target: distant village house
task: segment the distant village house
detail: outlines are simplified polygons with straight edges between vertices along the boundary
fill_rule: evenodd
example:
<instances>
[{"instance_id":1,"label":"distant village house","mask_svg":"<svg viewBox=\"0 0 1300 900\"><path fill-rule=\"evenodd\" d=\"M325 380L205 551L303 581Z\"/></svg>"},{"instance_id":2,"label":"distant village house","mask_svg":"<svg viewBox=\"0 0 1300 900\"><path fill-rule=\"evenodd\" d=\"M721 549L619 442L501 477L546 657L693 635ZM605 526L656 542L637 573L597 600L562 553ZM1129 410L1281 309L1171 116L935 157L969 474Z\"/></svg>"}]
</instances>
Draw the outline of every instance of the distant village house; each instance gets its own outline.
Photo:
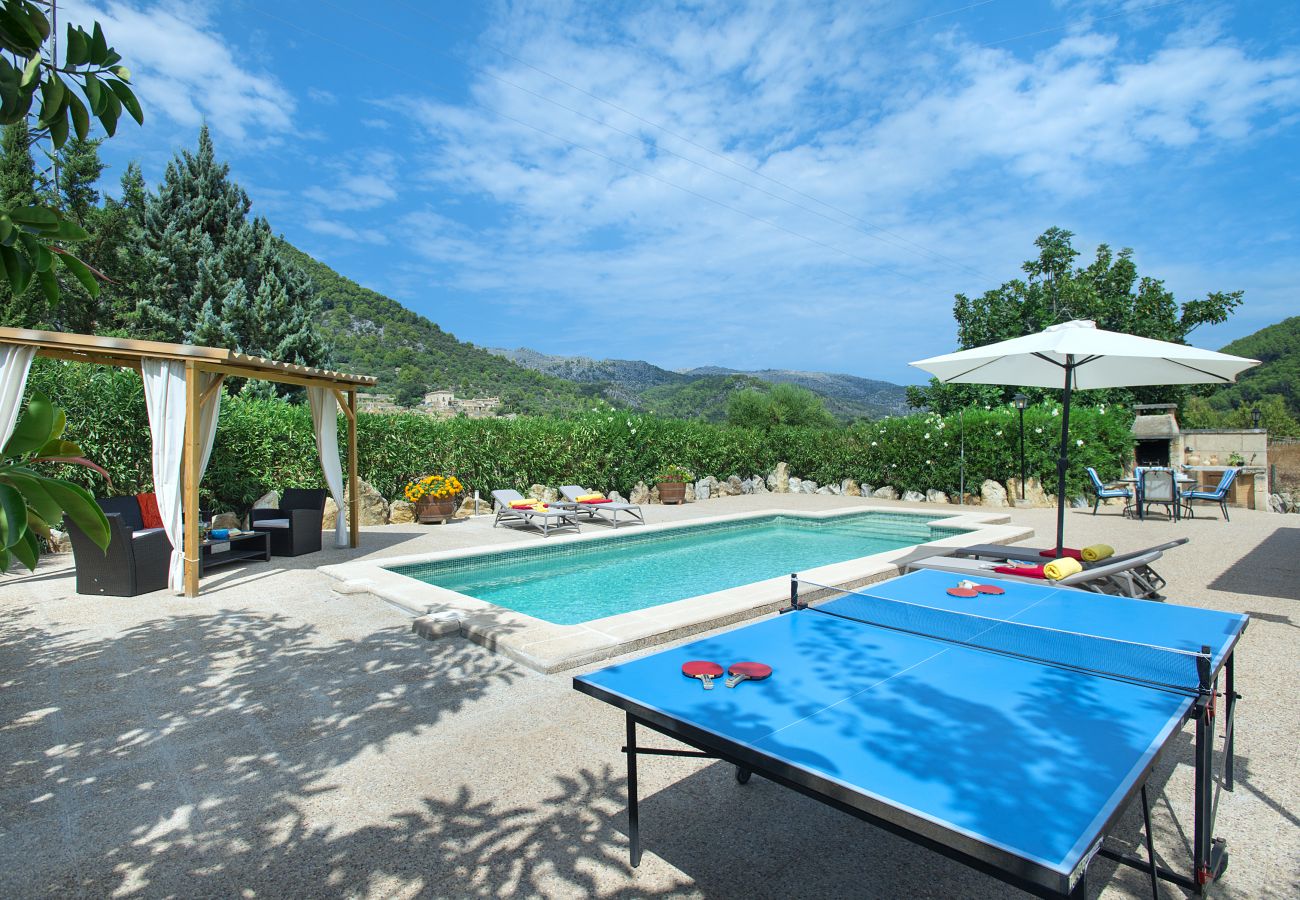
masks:
<instances>
[{"instance_id":1,"label":"distant village house","mask_svg":"<svg viewBox=\"0 0 1300 900\"><path fill-rule=\"evenodd\" d=\"M397 405L392 394L362 394L358 397L360 409L370 412L402 412L421 413L438 417L449 417L464 415L470 418L491 418L497 415L496 411L501 405L501 400L495 397L477 398L457 398L451 390L435 390L425 394L421 403L412 409Z\"/></svg>"}]
</instances>

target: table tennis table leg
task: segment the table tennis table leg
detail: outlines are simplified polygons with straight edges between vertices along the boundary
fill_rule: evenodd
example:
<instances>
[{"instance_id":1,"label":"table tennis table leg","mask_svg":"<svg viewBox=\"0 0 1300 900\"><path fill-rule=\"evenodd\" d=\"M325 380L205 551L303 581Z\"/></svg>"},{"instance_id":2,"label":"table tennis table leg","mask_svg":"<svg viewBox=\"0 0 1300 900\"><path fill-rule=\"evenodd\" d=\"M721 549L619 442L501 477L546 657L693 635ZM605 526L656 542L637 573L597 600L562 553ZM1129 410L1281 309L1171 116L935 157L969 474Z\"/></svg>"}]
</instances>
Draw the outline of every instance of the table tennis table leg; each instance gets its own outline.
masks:
<instances>
[{"instance_id":1,"label":"table tennis table leg","mask_svg":"<svg viewBox=\"0 0 1300 900\"><path fill-rule=\"evenodd\" d=\"M1194 824L1193 849L1193 879L1195 883L1195 894L1204 895L1205 886L1211 877L1209 862L1211 834L1213 826L1212 803L1213 792L1212 776L1213 723L1210 713L1213 700L1212 695L1198 701L1196 720L1195 743Z\"/></svg>"},{"instance_id":2,"label":"table tennis table leg","mask_svg":"<svg viewBox=\"0 0 1300 900\"><path fill-rule=\"evenodd\" d=\"M626 746L627 768L628 811L629 823L630 863L633 868L639 866L641 855L639 832L639 818L637 776L636 720L629 712L626 716Z\"/></svg>"}]
</instances>

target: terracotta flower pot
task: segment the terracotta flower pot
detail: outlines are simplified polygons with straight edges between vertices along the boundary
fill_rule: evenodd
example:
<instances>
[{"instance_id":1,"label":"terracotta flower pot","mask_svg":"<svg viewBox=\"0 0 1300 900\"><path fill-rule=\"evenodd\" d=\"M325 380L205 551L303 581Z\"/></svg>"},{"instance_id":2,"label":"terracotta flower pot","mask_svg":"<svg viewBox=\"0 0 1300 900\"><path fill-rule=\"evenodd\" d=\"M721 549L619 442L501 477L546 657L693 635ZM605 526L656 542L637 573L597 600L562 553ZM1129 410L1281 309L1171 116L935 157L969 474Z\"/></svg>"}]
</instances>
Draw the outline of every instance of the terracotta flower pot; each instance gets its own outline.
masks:
<instances>
[{"instance_id":1,"label":"terracotta flower pot","mask_svg":"<svg viewBox=\"0 0 1300 900\"><path fill-rule=\"evenodd\" d=\"M684 503L686 486L685 482L662 482L658 484L659 498L662 503L667 504L679 504Z\"/></svg>"},{"instance_id":2,"label":"terracotta flower pot","mask_svg":"<svg viewBox=\"0 0 1300 900\"><path fill-rule=\"evenodd\" d=\"M417 520L422 523L437 521L445 521L453 517L457 507L455 499L438 499L426 497L416 502L414 510Z\"/></svg>"}]
</instances>

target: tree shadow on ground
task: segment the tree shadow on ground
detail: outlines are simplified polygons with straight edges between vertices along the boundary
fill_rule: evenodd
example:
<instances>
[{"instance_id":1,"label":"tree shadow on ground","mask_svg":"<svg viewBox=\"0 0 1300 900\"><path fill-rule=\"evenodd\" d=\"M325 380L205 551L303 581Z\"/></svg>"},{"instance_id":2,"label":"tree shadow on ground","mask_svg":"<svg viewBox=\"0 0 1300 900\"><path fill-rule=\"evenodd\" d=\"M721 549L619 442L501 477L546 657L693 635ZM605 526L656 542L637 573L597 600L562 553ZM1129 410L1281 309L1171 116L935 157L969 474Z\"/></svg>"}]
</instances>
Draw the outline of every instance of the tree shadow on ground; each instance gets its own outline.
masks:
<instances>
[{"instance_id":1,"label":"tree shadow on ground","mask_svg":"<svg viewBox=\"0 0 1300 900\"><path fill-rule=\"evenodd\" d=\"M1261 543L1235 562L1208 585L1212 590L1293 600L1300 600L1300 540L1300 528L1278 528Z\"/></svg>"}]
</instances>

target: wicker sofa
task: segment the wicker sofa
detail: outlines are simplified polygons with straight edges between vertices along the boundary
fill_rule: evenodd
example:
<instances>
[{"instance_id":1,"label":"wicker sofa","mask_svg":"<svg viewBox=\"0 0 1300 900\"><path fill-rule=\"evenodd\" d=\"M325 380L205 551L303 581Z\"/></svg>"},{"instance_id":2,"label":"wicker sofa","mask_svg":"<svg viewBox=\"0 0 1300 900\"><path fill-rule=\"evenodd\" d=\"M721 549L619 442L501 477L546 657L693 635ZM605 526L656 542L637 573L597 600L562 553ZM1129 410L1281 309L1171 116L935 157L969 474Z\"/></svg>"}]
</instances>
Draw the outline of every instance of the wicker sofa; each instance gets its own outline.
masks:
<instances>
[{"instance_id":1,"label":"wicker sofa","mask_svg":"<svg viewBox=\"0 0 1300 900\"><path fill-rule=\"evenodd\" d=\"M320 551L322 547L322 526L327 491L323 489L291 489L284 490L279 507L274 509L254 509L250 511L249 526L252 530L269 532L272 556L296 556Z\"/></svg>"},{"instance_id":2,"label":"wicker sofa","mask_svg":"<svg viewBox=\"0 0 1300 900\"><path fill-rule=\"evenodd\" d=\"M65 518L64 527L71 539L76 570L76 589L79 594L110 596L133 596L167 588L172 543L161 528L145 529L138 500L134 496L96 499L108 520L110 540L106 551L102 550L71 520Z\"/></svg>"}]
</instances>

